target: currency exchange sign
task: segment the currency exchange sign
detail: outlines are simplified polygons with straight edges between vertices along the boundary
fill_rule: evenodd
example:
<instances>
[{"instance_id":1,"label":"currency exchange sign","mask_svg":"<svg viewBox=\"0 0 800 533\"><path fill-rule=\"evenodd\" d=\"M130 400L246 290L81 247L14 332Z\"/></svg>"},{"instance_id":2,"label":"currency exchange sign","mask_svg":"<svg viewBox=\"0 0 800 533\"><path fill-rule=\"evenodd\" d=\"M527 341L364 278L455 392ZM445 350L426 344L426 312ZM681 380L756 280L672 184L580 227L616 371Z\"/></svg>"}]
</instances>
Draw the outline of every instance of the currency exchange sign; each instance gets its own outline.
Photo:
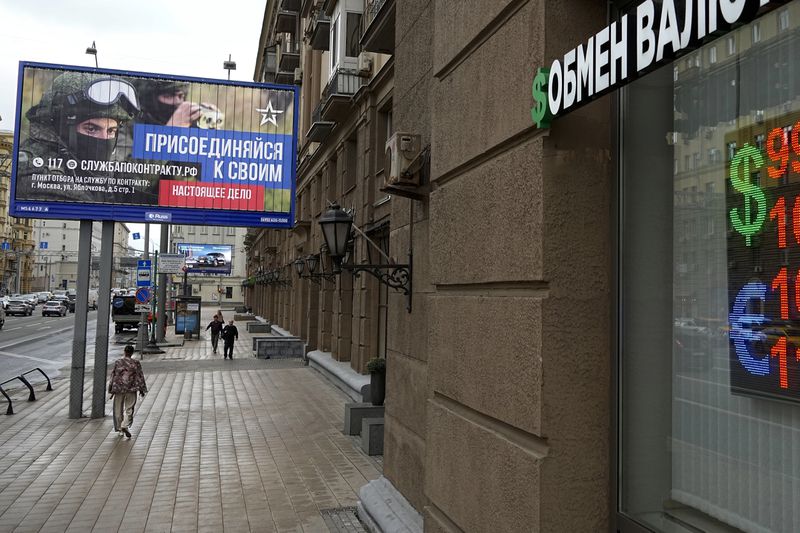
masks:
<instances>
[{"instance_id":1,"label":"currency exchange sign","mask_svg":"<svg viewBox=\"0 0 800 533\"><path fill-rule=\"evenodd\" d=\"M759 126L729 134L725 140L729 147L724 214L727 221L728 328L730 387L734 393L800 401L800 183L794 177L800 173L800 122L795 114L770 119ZM765 141L756 146L750 143L754 136Z\"/></svg>"},{"instance_id":2,"label":"currency exchange sign","mask_svg":"<svg viewBox=\"0 0 800 533\"><path fill-rule=\"evenodd\" d=\"M22 217L154 222L202 225L253 226L288 228L294 219L294 196L298 92L295 86L233 82L24 62L20 64L10 214ZM185 95L185 102L173 98L174 105L165 104L158 97L179 94ZM100 129L107 134L102 138L86 134Z\"/></svg>"}]
</instances>

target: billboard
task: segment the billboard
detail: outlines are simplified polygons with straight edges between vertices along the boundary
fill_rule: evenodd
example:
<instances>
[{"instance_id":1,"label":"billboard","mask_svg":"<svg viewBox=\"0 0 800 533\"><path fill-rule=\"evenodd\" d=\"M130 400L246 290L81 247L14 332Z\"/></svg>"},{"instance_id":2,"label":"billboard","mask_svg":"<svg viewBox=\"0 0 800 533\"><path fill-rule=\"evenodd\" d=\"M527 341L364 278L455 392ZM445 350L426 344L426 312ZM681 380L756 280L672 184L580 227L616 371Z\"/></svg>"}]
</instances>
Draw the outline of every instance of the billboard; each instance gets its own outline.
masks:
<instances>
[{"instance_id":1,"label":"billboard","mask_svg":"<svg viewBox=\"0 0 800 533\"><path fill-rule=\"evenodd\" d=\"M10 214L21 217L105 220L203 225L291 227L294 219L294 198L298 93L296 87L225 81L20 62Z\"/></svg>"},{"instance_id":2,"label":"billboard","mask_svg":"<svg viewBox=\"0 0 800 533\"><path fill-rule=\"evenodd\" d=\"M188 274L199 274L230 275L231 270L233 246L224 244L207 244L177 243L177 250L186 256L186 265Z\"/></svg>"}]
</instances>

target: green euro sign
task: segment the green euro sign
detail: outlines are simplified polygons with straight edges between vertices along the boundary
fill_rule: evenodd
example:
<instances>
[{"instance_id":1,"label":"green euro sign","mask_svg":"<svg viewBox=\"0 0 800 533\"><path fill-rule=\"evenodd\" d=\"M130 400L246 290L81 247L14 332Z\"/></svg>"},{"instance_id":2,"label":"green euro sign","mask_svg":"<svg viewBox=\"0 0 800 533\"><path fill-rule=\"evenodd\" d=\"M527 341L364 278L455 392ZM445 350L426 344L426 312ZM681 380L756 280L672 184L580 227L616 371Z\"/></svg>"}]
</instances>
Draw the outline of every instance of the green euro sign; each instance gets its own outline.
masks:
<instances>
[{"instance_id":1,"label":"green euro sign","mask_svg":"<svg viewBox=\"0 0 800 533\"><path fill-rule=\"evenodd\" d=\"M549 127L552 116L549 109L548 97L549 68L539 68L533 80L532 87L532 94L535 104L531 111L531 116L534 123L540 128L545 128Z\"/></svg>"},{"instance_id":2,"label":"green euro sign","mask_svg":"<svg viewBox=\"0 0 800 533\"><path fill-rule=\"evenodd\" d=\"M745 237L746 246L751 246L752 236L759 232L765 220L767 208L765 195L761 188L751 182L751 160L755 171L764 165L763 157L757 149L749 144L745 144L735 155L731 161L729 175L733 188L744 196L744 208L734 208L730 210L729 216L734 229ZM752 210L754 206L756 210L754 217Z\"/></svg>"}]
</instances>

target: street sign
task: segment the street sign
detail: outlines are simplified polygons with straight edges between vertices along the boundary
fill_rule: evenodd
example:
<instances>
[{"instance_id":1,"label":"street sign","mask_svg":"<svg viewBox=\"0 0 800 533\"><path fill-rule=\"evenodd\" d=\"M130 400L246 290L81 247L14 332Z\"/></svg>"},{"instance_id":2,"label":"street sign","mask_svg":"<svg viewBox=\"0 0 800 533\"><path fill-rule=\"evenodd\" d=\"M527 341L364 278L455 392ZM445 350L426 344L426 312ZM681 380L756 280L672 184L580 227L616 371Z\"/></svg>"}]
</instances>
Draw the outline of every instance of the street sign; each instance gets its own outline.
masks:
<instances>
[{"instance_id":1,"label":"street sign","mask_svg":"<svg viewBox=\"0 0 800 533\"><path fill-rule=\"evenodd\" d=\"M47 249L48 247L48 242L46 241L40 241L39 246L40 249Z\"/></svg>"},{"instance_id":2,"label":"street sign","mask_svg":"<svg viewBox=\"0 0 800 533\"><path fill-rule=\"evenodd\" d=\"M137 303L136 305L135 303L135 312L138 313L148 313L152 310L151 309L149 304L141 304Z\"/></svg>"},{"instance_id":3,"label":"street sign","mask_svg":"<svg viewBox=\"0 0 800 533\"><path fill-rule=\"evenodd\" d=\"M135 240L139 240L140 238L140 233L136 232L132 234L132 239Z\"/></svg>"},{"instance_id":4,"label":"street sign","mask_svg":"<svg viewBox=\"0 0 800 533\"><path fill-rule=\"evenodd\" d=\"M7 242L3 242L1 247L3 251L4 250L8 250L11 248L11 244Z\"/></svg>"},{"instance_id":5,"label":"street sign","mask_svg":"<svg viewBox=\"0 0 800 533\"><path fill-rule=\"evenodd\" d=\"M149 287L151 284L151 274L150 270L140 269L137 270L137 287Z\"/></svg>"},{"instance_id":6,"label":"street sign","mask_svg":"<svg viewBox=\"0 0 800 533\"><path fill-rule=\"evenodd\" d=\"M186 257L182 254L168 254L164 253L159 255L158 260L158 269L160 274L173 274L180 273L185 265Z\"/></svg>"},{"instance_id":7,"label":"street sign","mask_svg":"<svg viewBox=\"0 0 800 533\"><path fill-rule=\"evenodd\" d=\"M149 287L151 284L151 260L139 260L137 264L137 287Z\"/></svg>"},{"instance_id":8,"label":"street sign","mask_svg":"<svg viewBox=\"0 0 800 533\"><path fill-rule=\"evenodd\" d=\"M142 304L146 304L151 300L152 294L149 287L141 287L136 290L135 297L137 302Z\"/></svg>"}]
</instances>

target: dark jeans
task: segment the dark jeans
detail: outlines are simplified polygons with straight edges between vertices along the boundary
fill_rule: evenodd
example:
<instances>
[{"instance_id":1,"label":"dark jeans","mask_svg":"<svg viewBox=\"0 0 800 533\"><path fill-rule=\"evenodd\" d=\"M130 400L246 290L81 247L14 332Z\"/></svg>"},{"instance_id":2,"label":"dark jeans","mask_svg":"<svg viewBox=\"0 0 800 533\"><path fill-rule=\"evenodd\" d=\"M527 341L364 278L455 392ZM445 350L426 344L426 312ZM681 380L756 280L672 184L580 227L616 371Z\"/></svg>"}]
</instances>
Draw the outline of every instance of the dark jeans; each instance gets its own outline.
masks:
<instances>
[{"instance_id":1,"label":"dark jeans","mask_svg":"<svg viewBox=\"0 0 800 533\"><path fill-rule=\"evenodd\" d=\"M216 353L218 348L219 338L220 335L219 332L215 333L212 330L211 336L211 340L213 352Z\"/></svg>"},{"instance_id":2,"label":"dark jeans","mask_svg":"<svg viewBox=\"0 0 800 533\"><path fill-rule=\"evenodd\" d=\"M228 354L232 360L233 357L233 348L234 344L233 341L229 342L225 340L224 347L224 357L228 357Z\"/></svg>"}]
</instances>

